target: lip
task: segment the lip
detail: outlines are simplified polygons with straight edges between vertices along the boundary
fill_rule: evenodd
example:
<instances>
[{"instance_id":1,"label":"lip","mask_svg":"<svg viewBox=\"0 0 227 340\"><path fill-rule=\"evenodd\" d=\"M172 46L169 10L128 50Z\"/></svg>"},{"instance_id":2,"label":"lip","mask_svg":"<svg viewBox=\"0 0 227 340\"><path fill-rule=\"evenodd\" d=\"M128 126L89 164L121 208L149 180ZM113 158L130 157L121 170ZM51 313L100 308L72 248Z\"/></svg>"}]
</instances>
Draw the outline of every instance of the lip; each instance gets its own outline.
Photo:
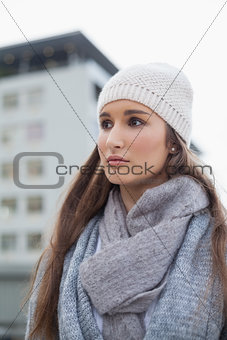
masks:
<instances>
[{"instance_id":1,"label":"lip","mask_svg":"<svg viewBox=\"0 0 227 340\"><path fill-rule=\"evenodd\" d=\"M107 159L108 162L115 163L117 164L122 163L128 162L130 161L125 159L121 156L117 155L110 155Z\"/></svg>"},{"instance_id":2,"label":"lip","mask_svg":"<svg viewBox=\"0 0 227 340\"><path fill-rule=\"evenodd\" d=\"M117 166L128 163L127 161L113 160L111 162L111 160L107 163L112 166Z\"/></svg>"}]
</instances>

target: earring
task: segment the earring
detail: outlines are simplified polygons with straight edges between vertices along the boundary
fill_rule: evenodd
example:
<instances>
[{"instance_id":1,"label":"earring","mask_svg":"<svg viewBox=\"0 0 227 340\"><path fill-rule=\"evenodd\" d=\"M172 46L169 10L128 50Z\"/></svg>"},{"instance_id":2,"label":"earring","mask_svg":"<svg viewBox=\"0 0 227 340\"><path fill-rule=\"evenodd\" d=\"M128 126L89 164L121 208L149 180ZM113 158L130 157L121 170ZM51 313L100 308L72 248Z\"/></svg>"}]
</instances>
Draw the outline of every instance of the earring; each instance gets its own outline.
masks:
<instances>
[{"instance_id":1,"label":"earring","mask_svg":"<svg viewBox=\"0 0 227 340\"><path fill-rule=\"evenodd\" d=\"M172 146L171 151L175 151L175 148L173 147Z\"/></svg>"}]
</instances>

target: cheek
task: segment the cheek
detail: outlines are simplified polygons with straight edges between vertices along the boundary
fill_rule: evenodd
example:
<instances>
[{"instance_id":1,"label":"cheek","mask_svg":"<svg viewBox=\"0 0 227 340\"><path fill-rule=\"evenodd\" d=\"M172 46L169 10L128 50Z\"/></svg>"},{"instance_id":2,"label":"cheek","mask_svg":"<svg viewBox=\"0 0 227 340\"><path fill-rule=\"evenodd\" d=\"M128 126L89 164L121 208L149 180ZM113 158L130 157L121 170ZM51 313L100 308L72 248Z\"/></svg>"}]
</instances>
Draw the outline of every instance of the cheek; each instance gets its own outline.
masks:
<instances>
[{"instance_id":1,"label":"cheek","mask_svg":"<svg viewBox=\"0 0 227 340\"><path fill-rule=\"evenodd\" d=\"M104 155L105 154L104 150L105 152L106 139L101 133L98 137L97 141L99 156L100 154L100 158L104 157L102 153L103 151ZM102 150L102 152L100 151Z\"/></svg>"},{"instance_id":2,"label":"cheek","mask_svg":"<svg viewBox=\"0 0 227 340\"><path fill-rule=\"evenodd\" d=\"M158 133L149 134L141 136L141 138L137 138L135 141L134 149L142 154L157 153L165 147L164 142L164 136L158 135Z\"/></svg>"}]
</instances>

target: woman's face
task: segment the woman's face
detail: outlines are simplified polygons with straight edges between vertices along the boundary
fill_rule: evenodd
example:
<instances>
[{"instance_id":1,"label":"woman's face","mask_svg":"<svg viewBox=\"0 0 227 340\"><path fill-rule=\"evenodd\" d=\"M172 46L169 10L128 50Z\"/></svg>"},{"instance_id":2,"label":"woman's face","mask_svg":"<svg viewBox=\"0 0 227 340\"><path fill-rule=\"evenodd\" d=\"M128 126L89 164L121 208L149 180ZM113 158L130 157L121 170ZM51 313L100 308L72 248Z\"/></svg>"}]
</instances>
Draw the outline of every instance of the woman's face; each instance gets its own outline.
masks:
<instances>
[{"instance_id":1,"label":"woman's face","mask_svg":"<svg viewBox=\"0 0 227 340\"><path fill-rule=\"evenodd\" d=\"M103 108L99 116L100 127L98 139L98 148L101 161L99 165L104 166L105 175L111 183L122 185L141 185L155 186L155 182L159 184L167 180L167 176L163 169L169 150L166 146L166 125L165 121L149 108L142 104L129 100L118 100L107 104ZM117 155L123 157L127 162L117 164L112 162L109 163L107 158L112 155Z\"/></svg>"}]
</instances>

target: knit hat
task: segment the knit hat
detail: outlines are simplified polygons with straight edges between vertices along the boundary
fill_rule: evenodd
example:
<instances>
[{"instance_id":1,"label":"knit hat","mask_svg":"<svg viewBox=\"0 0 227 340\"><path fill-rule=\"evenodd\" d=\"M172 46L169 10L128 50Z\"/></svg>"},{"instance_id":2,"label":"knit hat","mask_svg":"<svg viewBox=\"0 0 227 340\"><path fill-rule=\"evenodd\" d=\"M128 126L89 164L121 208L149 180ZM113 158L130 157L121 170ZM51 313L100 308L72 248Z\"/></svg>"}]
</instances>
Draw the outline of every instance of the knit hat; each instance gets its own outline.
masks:
<instances>
[{"instance_id":1,"label":"knit hat","mask_svg":"<svg viewBox=\"0 0 227 340\"><path fill-rule=\"evenodd\" d=\"M110 102L122 99L127 99L141 103L154 111L172 127L176 130L186 143L189 148L190 144L192 125L192 119L191 115L193 96L193 91L190 82L183 72L175 67L165 63L149 63L144 65L138 64L127 67L119 71L107 81L99 95L97 106L97 110L98 116L105 105Z\"/></svg>"}]
</instances>

